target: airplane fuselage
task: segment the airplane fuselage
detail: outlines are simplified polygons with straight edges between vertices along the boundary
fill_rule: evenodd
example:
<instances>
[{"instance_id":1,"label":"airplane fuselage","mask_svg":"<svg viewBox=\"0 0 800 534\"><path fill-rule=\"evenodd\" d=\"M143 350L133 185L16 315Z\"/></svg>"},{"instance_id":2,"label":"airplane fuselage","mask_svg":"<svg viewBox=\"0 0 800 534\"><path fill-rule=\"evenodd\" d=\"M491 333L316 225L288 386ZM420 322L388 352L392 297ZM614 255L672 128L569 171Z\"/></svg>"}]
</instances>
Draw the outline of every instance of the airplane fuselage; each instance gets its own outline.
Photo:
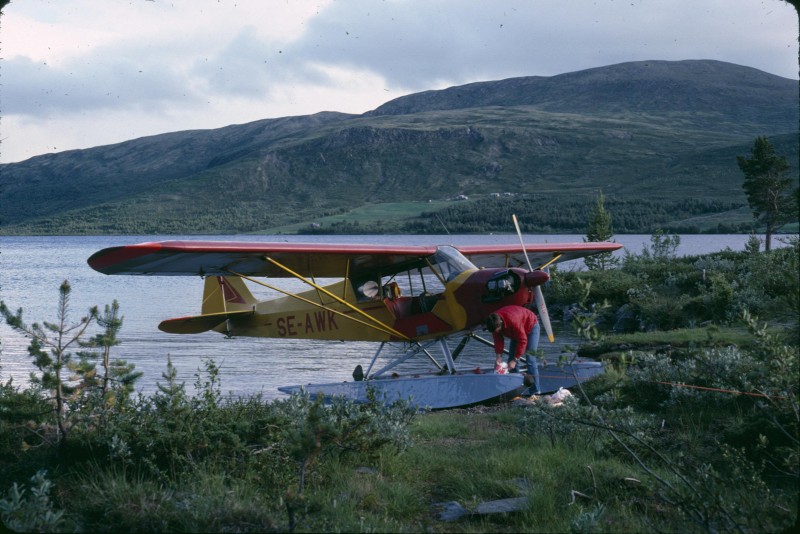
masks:
<instances>
[{"instance_id":1,"label":"airplane fuselage","mask_svg":"<svg viewBox=\"0 0 800 534\"><path fill-rule=\"evenodd\" d=\"M436 338L479 327L490 313L506 305L529 305L533 298L532 287L548 280L546 273L529 273L522 269L473 269L464 271L445 284L443 292L435 294L398 295L359 300L349 278L324 288L334 297L315 289L255 304L254 314L219 325L214 330L229 335L280 338L367 341L397 341L405 338L419 340Z\"/></svg>"}]
</instances>

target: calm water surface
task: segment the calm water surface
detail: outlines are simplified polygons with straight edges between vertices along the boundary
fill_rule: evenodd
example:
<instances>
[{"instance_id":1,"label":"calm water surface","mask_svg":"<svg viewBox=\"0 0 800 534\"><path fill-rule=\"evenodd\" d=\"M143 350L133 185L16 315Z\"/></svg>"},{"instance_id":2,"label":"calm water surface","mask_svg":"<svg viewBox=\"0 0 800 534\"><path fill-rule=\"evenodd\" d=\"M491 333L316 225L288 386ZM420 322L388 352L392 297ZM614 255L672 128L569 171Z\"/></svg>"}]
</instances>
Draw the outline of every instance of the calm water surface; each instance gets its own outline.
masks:
<instances>
[{"instance_id":1,"label":"calm water surface","mask_svg":"<svg viewBox=\"0 0 800 534\"><path fill-rule=\"evenodd\" d=\"M163 376L168 355L190 390L204 359L212 358L220 367L223 391L238 394L262 393L267 398L279 398L278 386L312 382L348 380L356 364L367 365L378 346L372 343L245 338L226 339L219 334L171 335L157 330L157 324L164 319L199 313L204 282L200 278L143 276L107 276L91 270L85 261L91 254L105 247L169 239L404 244L456 244L517 243L515 235L477 236L385 236L246 236L0 237L0 297L10 309L24 308L23 318L27 324L54 320L60 285L66 278L71 284L70 315L74 323L96 304L101 309L116 298L125 321L119 337L123 343L114 349L112 357L126 359L144 373L138 388L150 394ZM1 322L0 327L0 380L14 379L14 384L23 385L33 368L27 353L28 340ZM681 235L680 255L701 254L725 249L742 250L749 237L745 235ZM473 343L459 360L464 367L487 366L493 359L492 348ZM639 253L650 241L650 235L621 235L614 238L632 252ZM542 345L549 357L557 357L563 345L574 341L568 332L558 334L560 324L553 324L557 331L557 343L551 346L544 338ZM584 236L574 235L526 236L526 243L581 242ZM259 286L250 286L257 298L278 296ZM286 289L303 290L303 283L287 279Z\"/></svg>"}]
</instances>

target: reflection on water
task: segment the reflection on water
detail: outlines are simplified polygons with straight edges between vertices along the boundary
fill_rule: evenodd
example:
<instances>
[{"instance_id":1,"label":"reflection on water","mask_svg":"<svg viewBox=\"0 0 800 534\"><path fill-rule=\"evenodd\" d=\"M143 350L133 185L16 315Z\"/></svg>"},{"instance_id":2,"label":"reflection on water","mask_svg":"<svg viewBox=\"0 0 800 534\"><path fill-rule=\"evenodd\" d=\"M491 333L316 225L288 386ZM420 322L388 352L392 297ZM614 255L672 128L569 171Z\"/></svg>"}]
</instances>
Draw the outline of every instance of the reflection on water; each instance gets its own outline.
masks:
<instances>
[{"instance_id":1,"label":"reflection on water","mask_svg":"<svg viewBox=\"0 0 800 534\"><path fill-rule=\"evenodd\" d=\"M146 393L152 393L165 370L168 355L178 370L179 378L191 389L198 369L203 368L203 359L212 358L220 368L223 391L238 394L263 393L266 398L279 398L278 386L316 382L350 380L354 366L360 364L366 368L378 347L373 343L245 338L227 339L216 333L180 336L162 333L156 326L163 319L199 313L203 284L201 278L142 276L106 276L91 270L85 262L91 254L104 247L174 238L128 237L0 237L0 298L12 309L23 307L26 323L53 321L58 299L58 287L65 278L72 286L70 313L73 321L85 315L90 306L110 304L116 298L125 321L119 336L123 344L114 349L113 357L127 359L145 374L138 385ZM486 236L217 236L204 238L260 241L289 240L296 242L320 242L400 244L472 244L517 242L514 235ZM2 322L0 326L0 379L13 378L15 384L23 385L33 369L27 351L29 341ZM682 254L696 254L730 247L741 251L748 236L682 236ZM472 341L458 360L459 366L468 370L478 366L489 367L493 361L493 349ZM541 345L549 359L556 360L563 344L575 341L562 329L554 346L544 339ZM638 254L649 241L649 236L617 236L616 240ZM582 236L527 236L527 243L582 241ZM278 295L260 286L251 286L255 297L263 299ZM291 290L305 289L299 281L288 280L281 286ZM398 368L399 373L422 370L409 361ZM376 369L387 362L383 356ZM427 360L418 360L428 369ZM438 357L438 347L430 351ZM185 239L204 239L202 235Z\"/></svg>"}]
</instances>

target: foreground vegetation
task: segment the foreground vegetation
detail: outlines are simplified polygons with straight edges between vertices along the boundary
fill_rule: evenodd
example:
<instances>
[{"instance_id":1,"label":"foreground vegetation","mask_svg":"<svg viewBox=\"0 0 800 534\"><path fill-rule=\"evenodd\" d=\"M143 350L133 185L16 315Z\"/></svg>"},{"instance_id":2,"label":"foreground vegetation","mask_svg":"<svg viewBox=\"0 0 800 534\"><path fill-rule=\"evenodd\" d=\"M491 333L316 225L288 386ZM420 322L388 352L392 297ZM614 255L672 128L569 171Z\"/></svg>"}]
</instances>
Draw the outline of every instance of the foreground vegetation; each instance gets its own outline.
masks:
<instances>
[{"instance_id":1,"label":"foreground vegetation","mask_svg":"<svg viewBox=\"0 0 800 534\"><path fill-rule=\"evenodd\" d=\"M727 250L706 255L677 257L675 252L680 243L680 236L670 236L657 232L651 236L651 243L639 253L627 251L620 269L611 271L597 270L586 272L551 272L551 284L545 289L550 305L572 306L589 297L594 302L598 320L607 332L622 333L661 331L708 326L714 328L732 324L745 311L784 326L796 342L800 312L800 286L797 236L782 238L789 246L766 253L760 252L760 240L752 235L743 252Z\"/></svg>"},{"instance_id":2,"label":"foreground vegetation","mask_svg":"<svg viewBox=\"0 0 800 534\"><path fill-rule=\"evenodd\" d=\"M339 400L328 408L301 395L268 404L258 396L244 399L223 397L217 366L211 360L196 374L196 396L189 396L168 363L157 393L151 397L132 395L133 368L107 358L119 326L113 306L89 315L100 322L100 333L73 358L60 331L76 332L59 308L58 320L39 326L42 339L59 340L53 346L31 344L41 379L25 391L6 381L0 391L0 515L6 527L24 531L385 531L402 532L571 531L575 532L708 531L777 532L797 527L800 460L798 389L798 242L766 254L753 245L748 251L675 259L672 239L656 235L650 248L626 258L618 270L554 274L547 296L552 309L565 305L587 349L608 358L608 371L556 407L543 402L417 414L404 405L384 406L376 399L361 406ZM476 513L483 502L521 496L523 509L508 513ZM67 409L56 410L53 376L59 360L72 388L59 393ZM470 512L454 521L442 515L453 503ZM26 327L21 316L3 307L6 318L18 328Z\"/></svg>"}]
</instances>

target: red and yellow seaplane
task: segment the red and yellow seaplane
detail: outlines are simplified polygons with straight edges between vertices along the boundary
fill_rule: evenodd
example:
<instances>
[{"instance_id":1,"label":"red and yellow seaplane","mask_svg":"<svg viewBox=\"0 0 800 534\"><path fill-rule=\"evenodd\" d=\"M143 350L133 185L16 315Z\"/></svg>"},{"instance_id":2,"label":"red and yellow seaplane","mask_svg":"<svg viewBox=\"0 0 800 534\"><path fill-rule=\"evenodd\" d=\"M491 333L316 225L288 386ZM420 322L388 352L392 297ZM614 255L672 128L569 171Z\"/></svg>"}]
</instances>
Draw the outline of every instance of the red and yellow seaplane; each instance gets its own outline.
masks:
<instances>
[{"instance_id":1,"label":"red and yellow seaplane","mask_svg":"<svg viewBox=\"0 0 800 534\"><path fill-rule=\"evenodd\" d=\"M366 371L359 364L353 374L354 381L281 387L286 394L305 389L310 395L345 396L357 400L366 400L369 387L388 402L408 398L421 408L437 409L477 404L512 397L534 384L529 374L495 374L492 369L458 369L457 356L471 338L492 345L476 334L490 313L505 305L537 306L541 323L552 342L553 334L540 286L549 280L547 266L621 248L620 244L600 242L557 244L454 246L394 246L347 244L310 244L275 242L163 241L106 248L87 259L93 269L109 275L180 275L205 277L200 315L168 319L158 326L167 333L192 334L212 330L228 336L379 342L379 346ZM553 376L552 368L537 386L540 392L553 391L594 375L602 369L596 361L560 369L561 376ZM401 363L419 355L433 362L432 372L401 375L390 371ZM279 291L283 297L258 302L244 281ZM297 293L278 287L274 279L295 278L309 287ZM398 349L388 364L373 372L378 357L387 345ZM440 363L427 349L438 345L444 362ZM339 280L324 286L316 282L321 278ZM446 341L461 336L454 350ZM487 365L495 359L487 356Z\"/></svg>"}]
</instances>

